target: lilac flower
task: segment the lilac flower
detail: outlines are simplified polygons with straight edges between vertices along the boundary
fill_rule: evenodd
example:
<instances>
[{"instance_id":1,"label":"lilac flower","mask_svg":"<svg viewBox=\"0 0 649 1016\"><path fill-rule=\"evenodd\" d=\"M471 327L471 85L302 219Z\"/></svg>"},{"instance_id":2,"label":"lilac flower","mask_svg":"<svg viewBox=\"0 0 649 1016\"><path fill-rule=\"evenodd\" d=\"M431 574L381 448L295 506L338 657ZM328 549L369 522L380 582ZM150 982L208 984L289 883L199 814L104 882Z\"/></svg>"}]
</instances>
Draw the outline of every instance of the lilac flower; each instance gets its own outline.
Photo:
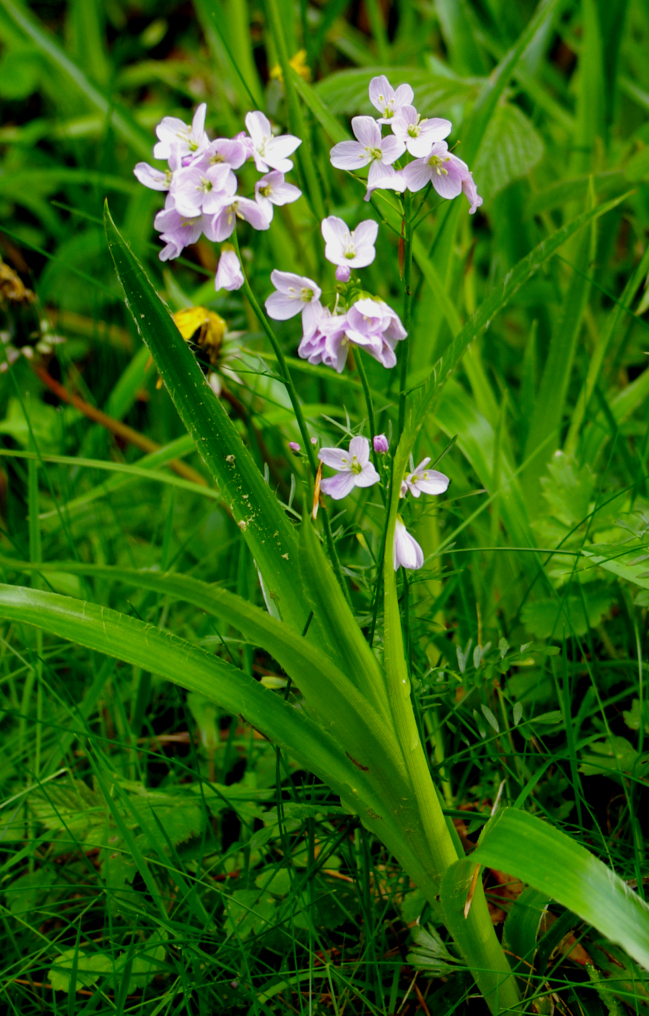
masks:
<instances>
[{"instance_id":1,"label":"lilac flower","mask_svg":"<svg viewBox=\"0 0 649 1016\"><path fill-rule=\"evenodd\" d=\"M237 180L229 165L223 163L212 165L205 158L200 158L191 165L182 169L174 175L170 191L173 196L175 208L183 215L194 216L202 212L208 215L218 214L236 192Z\"/></svg>"},{"instance_id":2,"label":"lilac flower","mask_svg":"<svg viewBox=\"0 0 649 1016\"><path fill-rule=\"evenodd\" d=\"M422 549L415 539L407 530L401 519L397 516L395 530L393 552L393 560L395 572L401 566L407 569L414 570L421 568L424 563L424 555Z\"/></svg>"},{"instance_id":3,"label":"lilac flower","mask_svg":"<svg viewBox=\"0 0 649 1016\"><path fill-rule=\"evenodd\" d=\"M233 233L237 218L246 221L256 230L268 230L270 223L263 210L256 202L246 198L239 197L221 206L220 212L214 217L214 239L218 242L228 239Z\"/></svg>"},{"instance_id":4,"label":"lilac flower","mask_svg":"<svg viewBox=\"0 0 649 1016\"><path fill-rule=\"evenodd\" d=\"M323 362L323 358L326 354L326 336L322 330L322 323L332 317L329 308L320 306L320 312L317 317L315 328L304 334L298 348L298 354L301 358L305 359L314 364L319 364Z\"/></svg>"},{"instance_id":5,"label":"lilac flower","mask_svg":"<svg viewBox=\"0 0 649 1016\"><path fill-rule=\"evenodd\" d=\"M389 444L387 436L383 434L378 434L374 436L373 443L373 447L376 454L384 454L388 452L389 448Z\"/></svg>"},{"instance_id":6,"label":"lilac flower","mask_svg":"<svg viewBox=\"0 0 649 1016\"><path fill-rule=\"evenodd\" d=\"M372 220L366 220L360 223L356 229L351 232L343 220L335 216L330 216L322 220L321 227L322 234L326 244L325 251L325 258L335 265L356 268L366 267L375 260L375 245L378 232L378 223Z\"/></svg>"},{"instance_id":7,"label":"lilac flower","mask_svg":"<svg viewBox=\"0 0 649 1016\"><path fill-rule=\"evenodd\" d=\"M402 497L408 489L414 497L418 498L422 492L426 494L437 495L444 493L448 488L450 481L446 475L434 469L426 468L432 458L426 456L412 472L405 477L402 486Z\"/></svg>"},{"instance_id":8,"label":"lilac flower","mask_svg":"<svg viewBox=\"0 0 649 1016\"><path fill-rule=\"evenodd\" d=\"M391 123L393 134L405 144L408 151L414 158L422 158L430 154L433 143L445 139L451 131L452 125L450 121L440 118L421 118L413 105L405 105L396 112Z\"/></svg>"},{"instance_id":9,"label":"lilac flower","mask_svg":"<svg viewBox=\"0 0 649 1016\"><path fill-rule=\"evenodd\" d=\"M349 282L351 275L351 269L348 264L344 264L336 267L335 273L335 277L338 282L345 283Z\"/></svg>"},{"instance_id":10,"label":"lilac flower","mask_svg":"<svg viewBox=\"0 0 649 1016\"><path fill-rule=\"evenodd\" d=\"M274 205L281 206L298 200L302 193L296 186L285 182L285 177L283 173L278 171L272 171L259 179L255 185L255 199L266 215L270 223L274 213Z\"/></svg>"},{"instance_id":11,"label":"lilac flower","mask_svg":"<svg viewBox=\"0 0 649 1016\"><path fill-rule=\"evenodd\" d=\"M462 180L462 189L470 203L469 214L474 214L478 207L483 204L483 198L478 195L476 185L471 172Z\"/></svg>"},{"instance_id":12,"label":"lilac flower","mask_svg":"<svg viewBox=\"0 0 649 1016\"><path fill-rule=\"evenodd\" d=\"M299 453L302 447L296 442L292 441L288 443L289 449L295 454Z\"/></svg>"},{"instance_id":13,"label":"lilac flower","mask_svg":"<svg viewBox=\"0 0 649 1016\"><path fill-rule=\"evenodd\" d=\"M239 259L234 249L228 246L223 246L217 269L215 279L215 288L217 292L223 289L229 291L239 290L244 284L244 277Z\"/></svg>"},{"instance_id":14,"label":"lilac flower","mask_svg":"<svg viewBox=\"0 0 649 1016\"><path fill-rule=\"evenodd\" d=\"M413 192L421 190L430 182L441 197L449 199L455 198L461 193L463 182L469 174L468 166L461 160L448 151L448 146L445 141L440 141L433 144L429 155L425 158L417 159L406 166L402 172L407 182L408 189Z\"/></svg>"},{"instance_id":15,"label":"lilac flower","mask_svg":"<svg viewBox=\"0 0 649 1016\"><path fill-rule=\"evenodd\" d=\"M185 247L196 242L203 232L209 240L215 241L217 237L215 233L215 216L201 213L195 216L184 216L174 207L172 203L156 214L154 221L154 227L162 232L160 238L167 244L159 254L160 260L164 261L178 257Z\"/></svg>"},{"instance_id":16,"label":"lilac flower","mask_svg":"<svg viewBox=\"0 0 649 1016\"><path fill-rule=\"evenodd\" d=\"M160 170L151 166L144 162L138 162L134 168L133 172L140 183L151 189L161 191L168 191L172 181L172 172L170 169Z\"/></svg>"},{"instance_id":17,"label":"lilac flower","mask_svg":"<svg viewBox=\"0 0 649 1016\"><path fill-rule=\"evenodd\" d=\"M273 270L270 277L276 291L265 300L265 308L270 317L276 320L288 320L301 312L305 337L313 334L315 330L323 309L320 302L321 290L311 279L288 272Z\"/></svg>"},{"instance_id":18,"label":"lilac flower","mask_svg":"<svg viewBox=\"0 0 649 1016\"><path fill-rule=\"evenodd\" d=\"M268 118L260 110L246 114L245 123L251 139L253 148L253 156L257 170L265 174L271 168L284 173L288 172L294 167L288 156L292 154L301 143L301 139L291 135L273 136Z\"/></svg>"},{"instance_id":19,"label":"lilac flower","mask_svg":"<svg viewBox=\"0 0 649 1016\"><path fill-rule=\"evenodd\" d=\"M207 104L203 103L196 108L191 127L176 117L165 117L156 128L156 134L159 139L153 150L154 159L168 159L174 146L178 148L180 156L193 156L206 150L209 145L209 139L204 129Z\"/></svg>"},{"instance_id":20,"label":"lilac flower","mask_svg":"<svg viewBox=\"0 0 649 1016\"><path fill-rule=\"evenodd\" d=\"M399 85L395 91L384 74L372 79L369 85L369 97L371 102L381 113L378 123L389 124L397 111L404 106L413 103L414 93L412 87L407 84Z\"/></svg>"},{"instance_id":21,"label":"lilac flower","mask_svg":"<svg viewBox=\"0 0 649 1016\"><path fill-rule=\"evenodd\" d=\"M363 298L354 303L347 314L347 337L352 343L365 347L370 354L387 369L396 365L396 357L394 352L397 342L406 338L407 334L399 317L385 302L369 298Z\"/></svg>"},{"instance_id":22,"label":"lilac flower","mask_svg":"<svg viewBox=\"0 0 649 1016\"><path fill-rule=\"evenodd\" d=\"M321 448L317 457L326 465L338 471L338 475L321 481L321 490L337 501L345 497L357 486L362 488L369 487L380 481L380 477L370 460L370 448L368 438L357 436L351 439L348 452L338 448Z\"/></svg>"},{"instance_id":23,"label":"lilac flower","mask_svg":"<svg viewBox=\"0 0 649 1016\"><path fill-rule=\"evenodd\" d=\"M210 164L215 165L224 163L230 166L233 170L238 169L245 163L251 153L245 143L238 137L233 139L219 138L211 142L205 153L209 160Z\"/></svg>"},{"instance_id":24,"label":"lilac flower","mask_svg":"<svg viewBox=\"0 0 649 1016\"><path fill-rule=\"evenodd\" d=\"M394 167L390 165L382 167L380 173L375 176L371 186L368 178L368 185L364 200L369 201L375 189L389 189L397 192L402 193L407 189L407 182L402 171L395 171Z\"/></svg>"},{"instance_id":25,"label":"lilac flower","mask_svg":"<svg viewBox=\"0 0 649 1016\"><path fill-rule=\"evenodd\" d=\"M405 144L393 135L382 139L380 125L370 116L356 116L351 121L352 129L357 140L340 142L331 149L330 159L333 166L340 169L353 170L369 165L368 188L374 189L377 185L376 181L384 175L385 168L391 166L405 151Z\"/></svg>"}]
</instances>

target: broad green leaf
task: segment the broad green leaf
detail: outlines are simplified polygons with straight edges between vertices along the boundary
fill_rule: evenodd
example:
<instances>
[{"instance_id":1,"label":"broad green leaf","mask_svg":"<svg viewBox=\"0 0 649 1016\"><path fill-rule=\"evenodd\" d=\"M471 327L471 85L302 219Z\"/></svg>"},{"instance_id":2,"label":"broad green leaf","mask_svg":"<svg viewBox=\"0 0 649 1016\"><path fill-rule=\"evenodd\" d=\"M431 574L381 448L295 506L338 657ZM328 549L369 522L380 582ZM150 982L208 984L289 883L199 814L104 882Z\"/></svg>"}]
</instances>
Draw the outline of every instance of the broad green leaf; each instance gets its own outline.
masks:
<instances>
[{"instance_id":1,"label":"broad green leaf","mask_svg":"<svg viewBox=\"0 0 649 1016\"><path fill-rule=\"evenodd\" d=\"M538 818L513 808L504 808L484 828L478 847L471 857L471 861L507 872L551 897L602 933L612 942L621 946L642 966L649 968L649 906L608 867L582 846L565 834Z\"/></svg>"},{"instance_id":2,"label":"broad green leaf","mask_svg":"<svg viewBox=\"0 0 649 1016\"><path fill-rule=\"evenodd\" d=\"M94 604L32 589L0 585L0 616L44 629L61 637L159 674L189 690L199 692L215 700L234 715L240 715L274 742L286 749L348 801L357 801L360 808L370 807L375 814L384 810L369 787L364 772L352 764L335 738L280 697L228 663L172 634L140 620Z\"/></svg>"},{"instance_id":3,"label":"broad green leaf","mask_svg":"<svg viewBox=\"0 0 649 1016\"><path fill-rule=\"evenodd\" d=\"M80 949L70 948L59 955L50 969L47 978L53 990L58 991L69 992L74 967L76 966L75 988L91 986L107 974L112 973L114 965L112 957L102 952L88 953Z\"/></svg>"},{"instance_id":4,"label":"broad green leaf","mask_svg":"<svg viewBox=\"0 0 649 1016\"><path fill-rule=\"evenodd\" d=\"M496 107L487 127L475 164L471 167L475 178L478 182L481 195L488 201L513 181L526 175L542 158L544 150L543 141L528 119L518 106L507 103Z\"/></svg>"},{"instance_id":5,"label":"broad green leaf","mask_svg":"<svg viewBox=\"0 0 649 1016\"><path fill-rule=\"evenodd\" d=\"M603 616L609 609L615 598L615 592L609 588L599 589L589 588L583 591L583 598L578 595L563 595L555 599L542 599L524 604L521 615L526 628L539 639L553 638L560 639L572 635L581 636L585 634L589 627L593 627L600 623Z\"/></svg>"},{"instance_id":6,"label":"broad green leaf","mask_svg":"<svg viewBox=\"0 0 649 1016\"><path fill-rule=\"evenodd\" d=\"M503 939L509 954L516 959L515 968L523 981L533 975L533 962L539 928L550 898L546 893L528 886L514 902L506 918L503 930Z\"/></svg>"},{"instance_id":7,"label":"broad green leaf","mask_svg":"<svg viewBox=\"0 0 649 1016\"><path fill-rule=\"evenodd\" d=\"M445 922L485 998L492 1012L516 1011L519 1007L519 998L517 986L507 959L496 936L490 918L487 925L481 921L482 913L487 910L482 882L478 875L479 867L472 858L463 858L450 865L442 878L440 896ZM469 893L473 893L470 908L465 907Z\"/></svg>"},{"instance_id":8,"label":"broad green leaf","mask_svg":"<svg viewBox=\"0 0 649 1016\"><path fill-rule=\"evenodd\" d=\"M215 480L262 573L271 597L277 601L283 619L300 631L307 619L307 610L296 578L297 544L295 533L273 492L262 476L229 417L209 386L193 354L181 336L166 307L159 298L141 266L121 237L106 208L105 219L109 248L126 295L128 305L143 340L150 350L183 422L194 439L198 450Z\"/></svg>"}]
</instances>

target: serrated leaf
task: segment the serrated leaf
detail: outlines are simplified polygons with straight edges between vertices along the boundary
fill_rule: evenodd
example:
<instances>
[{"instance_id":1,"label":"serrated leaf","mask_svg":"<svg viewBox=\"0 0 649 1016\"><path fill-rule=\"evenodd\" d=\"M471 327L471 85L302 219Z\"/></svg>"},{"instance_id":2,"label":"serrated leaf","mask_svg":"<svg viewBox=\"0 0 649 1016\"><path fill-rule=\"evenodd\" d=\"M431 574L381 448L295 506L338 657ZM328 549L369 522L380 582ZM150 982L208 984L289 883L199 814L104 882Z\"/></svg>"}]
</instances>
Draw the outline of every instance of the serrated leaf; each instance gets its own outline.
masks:
<instances>
[{"instance_id":1,"label":"serrated leaf","mask_svg":"<svg viewBox=\"0 0 649 1016\"><path fill-rule=\"evenodd\" d=\"M76 981L75 988L92 986L104 975L112 973L113 969L113 958L101 952L89 953L72 948L62 953L54 962L48 973L48 980L53 990L67 992L70 988L70 983L76 955Z\"/></svg>"},{"instance_id":2,"label":"serrated leaf","mask_svg":"<svg viewBox=\"0 0 649 1016\"><path fill-rule=\"evenodd\" d=\"M479 186L480 192L488 201L512 182L526 175L542 158L544 151L543 141L529 120L518 106L507 103L497 106L486 130L478 157L472 169Z\"/></svg>"}]
</instances>

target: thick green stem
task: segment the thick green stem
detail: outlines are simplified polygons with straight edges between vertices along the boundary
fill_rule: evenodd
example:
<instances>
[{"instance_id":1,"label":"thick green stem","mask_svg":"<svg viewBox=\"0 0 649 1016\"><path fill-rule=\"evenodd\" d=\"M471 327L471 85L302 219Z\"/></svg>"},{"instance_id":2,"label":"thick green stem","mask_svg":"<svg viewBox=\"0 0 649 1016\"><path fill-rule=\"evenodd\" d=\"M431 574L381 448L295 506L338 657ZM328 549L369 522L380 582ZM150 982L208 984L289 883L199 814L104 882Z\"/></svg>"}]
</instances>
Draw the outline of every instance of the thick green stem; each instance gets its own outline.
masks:
<instances>
[{"instance_id":1,"label":"thick green stem","mask_svg":"<svg viewBox=\"0 0 649 1016\"><path fill-rule=\"evenodd\" d=\"M405 330L409 333L412 307L411 290L413 250L412 251L412 197L407 191L404 197L404 270L403 276L404 292L403 323ZM404 427L406 406L408 365L408 354L410 342L406 340L403 344L400 354L400 385L397 439L401 436Z\"/></svg>"}]
</instances>

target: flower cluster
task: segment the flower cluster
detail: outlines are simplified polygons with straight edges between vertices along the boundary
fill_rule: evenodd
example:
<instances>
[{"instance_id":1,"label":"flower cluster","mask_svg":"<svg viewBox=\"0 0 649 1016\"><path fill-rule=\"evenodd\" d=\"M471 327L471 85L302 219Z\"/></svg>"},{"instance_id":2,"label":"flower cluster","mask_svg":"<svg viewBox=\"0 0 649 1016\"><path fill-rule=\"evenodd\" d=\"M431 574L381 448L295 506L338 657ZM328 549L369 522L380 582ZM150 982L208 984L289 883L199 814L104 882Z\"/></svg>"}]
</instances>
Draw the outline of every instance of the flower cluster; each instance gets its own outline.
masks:
<instances>
[{"instance_id":1,"label":"flower cluster","mask_svg":"<svg viewBox=\"0 0 649 1016\"><path fill-rule=\"evenodd\" d=\"M246 130L233 137L210 140L205 130L206 104L197 107L191 126L174 117L165 117L155 130L159 140L153 150L154 158L167 161L167 169L161 170L140 161L133 170L137 179L148 188L167 192L164 209L157 214L154 223L166 245L159 255L162 261L178 257L185 246L196 242L203 233L210 241L221 242L232 236L237 218L247 221L255 230L269 229L275 206L293 202L301 196L301 190L285 181L285 174L294 167L289 157L301 143L301 139L291 135L274 136L267 116L258 111L248 113L245 119ZM234 250L226 248L222 255L215 281L216 289L239 289L243 284L243 275ZM251 158L262 178L256 181L254 199L237 194L239 181L234 171L239 169Z\"/></svg>"},{"instance_id":2,"label":"flower cluster","mask_svg":"<svg viewBox=\"0 0 649 1016\"><path fill-rule=\"evenodd\" d=\"M350 122L356 141L341 141L331 149L330 157L333 167L351 171L369 166L365 200L369 200L375 189L416 192L431 184L441 197L449 199L457 197L463 190L469 201L471 215L483 203L467 165L450 151L446 140L452 129L451 121L437 117L423 118L413 105L414 93L410 85L402 84L395 90L385 76L381 75L372 79L369 86L369 99L381 115L376 119L370 116L356 116ZM395 168L395 163L407 153L410 159L402 168ZM384 137L382 133L382 125L390 126L393 133Z\"/></svg>"},{"instance_id":3,"label":"flower cluster","mask_svg":"<svg viewBox=\"0 0 649 1016\"><path fill-rule=\"evenodd\" d=\"M380 482L380 476L370 460L370 445L367 437L357 436L351 439L348 451L340 448L321 448L317 456L323 464L337 471L337 476L321 480L320 490L335 500L344 499L355 487L366 488ZM450 481L446 475L434 469L427 469L431 457L427 457L406 476L401 485L400 496L405 497L409 492L418 499L421 494L438 495L447 491ZM413 570L421 568L424 562L424 556L421 547L407 529L401 517L397 516L393 549L393 560L395 572L400 566ZM373 444L375 453L382 454L388 452L388 441L385 435L376 435Z\"/></svg>"},{"instance_id":4,"label":"flower cluster","mask_svg":"<svg viewBox=\"0 0 649 1016\"><path fill-rule=\"evenodd\" d=\"M408 335L397 314L383 301L354 287L346 287L351 275L351 268L365 267L374 262L378 225L373 219L362 222L351 232L343 220L331 215L321 222L321 229L325 244L325 257L336 266L336 278L341 283L333 309L322 305L320 298L323 291L312 279L292 273L273 270L270 279L276 290L265 301L266 312L275 320L286 320L302 313L303 336L298 349L299 356L311 363L332 366L339 374L343 370L350 345L362 348L385 367L390 368L396 364L395 345Z\"/></svg>"}]
</instances>

